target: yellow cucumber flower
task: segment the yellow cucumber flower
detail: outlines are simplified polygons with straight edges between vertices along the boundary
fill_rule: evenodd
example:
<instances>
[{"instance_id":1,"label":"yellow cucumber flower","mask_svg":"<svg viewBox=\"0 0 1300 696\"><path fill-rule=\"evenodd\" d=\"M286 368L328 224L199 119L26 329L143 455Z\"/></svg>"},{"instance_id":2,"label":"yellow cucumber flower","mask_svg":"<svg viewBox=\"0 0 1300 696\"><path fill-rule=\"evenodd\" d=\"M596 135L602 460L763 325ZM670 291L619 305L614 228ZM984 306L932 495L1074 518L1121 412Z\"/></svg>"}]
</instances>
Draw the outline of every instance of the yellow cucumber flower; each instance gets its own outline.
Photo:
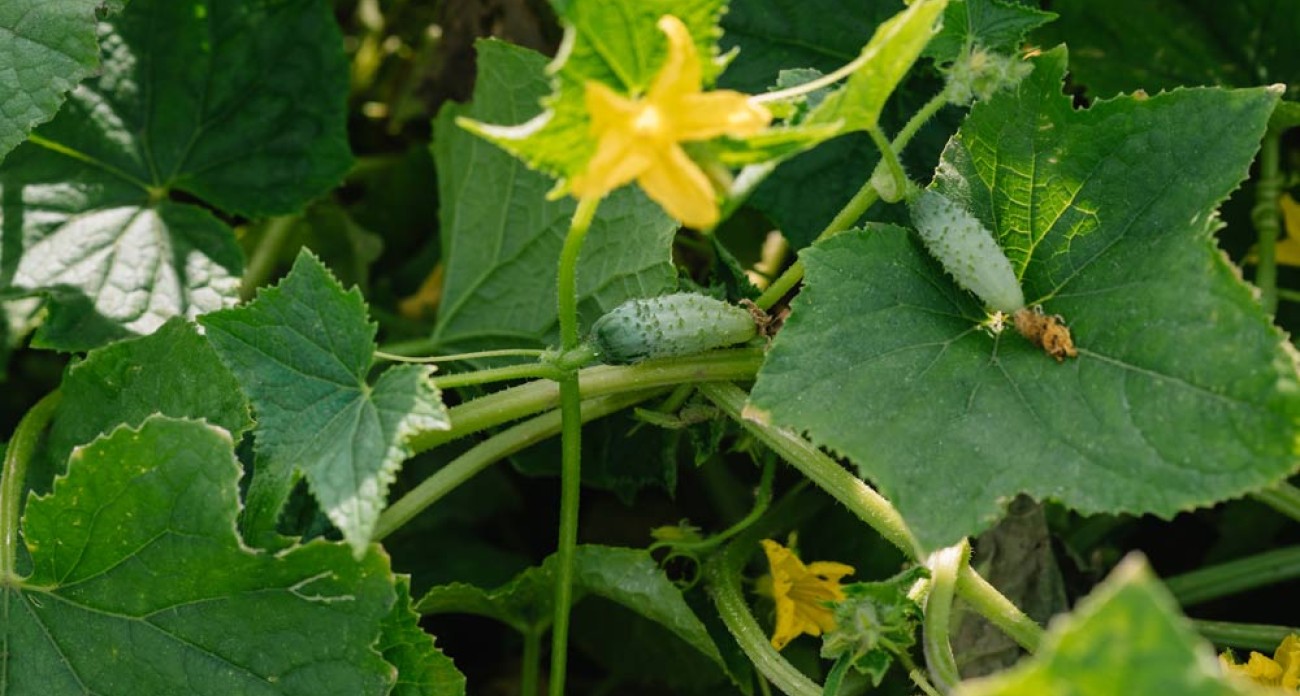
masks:
<instances>
[{"instance_id":1,"label":"yellow cucumber flower","mask_svg":"<svg viewBox=\"0 0 1300 696\"><path fill-rule=\"evenodd\" d=\"M842 563L821 561L805 565L791 550L772 540L763 540L762 544L771 569L771 593L776 605L776 623L771 641L773 648L780 650L793 639L802 634L817 636L834 628L833 610L827 603L844 600L845 596L839 580L855 571L852 567Z\"/></svg>"},{"instance_id":2,"label":"yellow cucumber flower","mask_svg":"<svg viewBox=\"0 0 1300 696\"><path fill-rule=\"evenodd\" d=\"M572 178L569 189L580 199L598 199L633 180L671 215L690 227L707 229L716 224L720 216L714 186L701 168L685 152L679 143L706 140L723 135L742 137L759 132L771 121L771 114L762 105L752 104L744 94L725 90L703 93L700 60L687 28L676 16L664 15L656 25L668 36L668 57L643 98L626 98L600 82L588 81L585 85L584 101L591 120L591 134L597 141L596 151L582 173Z\"/></svg>"},{"instance_id":3,"label":"yellow cucumber flower","mask_svg":"<svg viewBox=\"0 0 1300 696\"><path fill-rule=\"evenodd\" d=\"M1271 659L1257 652L1252 652L1246 664L1237 664L1228 652L1220 655L1220 662L1227 672L1242 676L1262 685L1278 687L1291 692L1300 692L1300 636L1293 633L1284 639Z\"/></svg>"}]
</instances>

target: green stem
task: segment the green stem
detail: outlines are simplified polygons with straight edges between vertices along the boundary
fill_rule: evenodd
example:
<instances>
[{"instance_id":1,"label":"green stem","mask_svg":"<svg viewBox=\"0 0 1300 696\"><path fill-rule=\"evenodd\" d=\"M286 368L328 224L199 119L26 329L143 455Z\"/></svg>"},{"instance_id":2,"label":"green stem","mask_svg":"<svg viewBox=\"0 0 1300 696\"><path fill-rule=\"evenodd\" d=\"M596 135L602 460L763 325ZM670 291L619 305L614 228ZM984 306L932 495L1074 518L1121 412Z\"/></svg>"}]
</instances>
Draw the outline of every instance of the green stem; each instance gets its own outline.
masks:
<instances>
[{"instance_id":1,"label":"green stem","mask_svg":"<svg viewBox=\"0 0 1300 696\"><path fill-rule=\"evenodd\" d=\"M376 360L384 360L398 362L423 364L464 361L487 358L508 357L523 357L540 358L547 352L540 349L532 349L520 348L518 349L509 349L489 350L456 354L425 356L418 357L407 354L391 353L380 350L375 351L374 356Z\"/></svg>"},{"instance_id":2,"label":"green stem","mask_svg":"<svg viewBox=\"0 0 1300 696\"><path fill-rule=\"evenodd\" d=\"M1268 585L1287 581L1300 577L1300 546L1292 546L1202 568L1164 580L1165 584L1183 606L1188 606Z\"/></svg>"},{"instance_id":3,"label":"green stem","mask_svg":"<svg viewBox=\"0 0 1300 696\"><path fill-rule=\"evenodd\" d=\"M730 384L701 384L699 391L823 490L846 506L852 512L914 560L920 558L920 548L897 510L884 498L805 439L790 431L744 418L742 414L746 397L743 391ZM957 593L976 611L996 625L1023 647L1032 652L1037 648L1042 636L1042 628L1000 593L974 570L967 566L961 569L957 582Z\"/></svg>"},{"instance_id":4,"label":"green stem","mask_svg":"<svg viewBox=\"0 0 1300 696\"><path fill-rule=\"evenodd\" d=\"M867 131L881 154L881 160L869 181L887 202L896 202L902 199L907 190L909 182L898 155L880 127L877 125ZM877 178L877 172L887 171L893 182L891 195L881 192L882 187L887 184Z\"/></svg>"},{"instance_id":5,"label":"green stem","mask_svg":"<svg viewBox=\"0 0 1300 696\"><path fill-rule=\"evenodd\" d=\"M377 521L373 539L382 540L469 479L489 466L513 454L559 433L561 429L561 413L557 410L533 418L494 435L452 460L384 510ZM584 422L610 415L660 394L662 390L652 389L590 399L583 402L582 415Z\"/></svg>"},{"instance_id":6,"label":"green stem","mask_svg":"<svg viewBox=\"0 0 1300 696\"><path fill-rule=\"evenodd\" d=\"M523 632L523 648L520 683L520 696L538 696L540 684L541 646L544 630L534 629Z\"/></svg>"},{"instance_id":7,"label":"green stem","mask_svg":"<svg viewBox=\"0 0 1300 696\"><path fill-rule=\"evenodd\" d=\"M1300 488L1284 482L1271 488L1255 492L1251 497L1293 520L1300 521Z\"/></svg>"},{"instance_id":8,"label":"green stem","mask_svg":"<svg viewBox=\"0 0 1300 696\"><path fill-rule=\"evenodd\" d=\"M817 241L828 238L851 227L880 197L869 177L861 188L818 236ZM923 126L947 104L946 94L941 92L933 97L912 116L891 143L891 149L896 155L902 151ZM802 280L805 270L801 262L797 261L777 278L755 302L760 308L769 309Z\"/></svg>"},{"instance_id":9,"label":"green stem","mask_svg":"<svg viewBox=\"0 0 1300 696\"><path fill-rule=\"evenodd\" d=\"M514 365L473 371L469 372L435 376L432 380L439 389L444 389L493 383L503 381L530 379L545 379L552 380L561 378L563 373L553 365L545 363L526 363L528 364Z\"/></svg>"},{"instance_id":10,"label":"green stem","mask_svg":"<svg viewBox=\"0 0 1300 696\"><path fill-rule=\"evenodd\" d=\"M1297 291L1284 288L1277 288L1276 292L1279 300L1283 300L1295 303L1300 302L1300 291Z\"/></svg>"},{"instance_id":11,"label":"green stem","mask_svg":"<svg viewBox=\"0 0 1300 696\"><path fill-rule=\"evenodd\" d=\"M568 637L581 485L581 456L582 398L577 370L559 378L561 421L561 496L555 585L550 684L549 693L559 695L565 692ZM578 349L580 342L577 307L577 268L582 244L599 203L600 198L586 198L579 201L561 251L558 269L558 316L562 351Z\"/></svg>"},{"instance_id":12,"label":"green stem","mask_svg":"<svg viewBox=\"0 0 1300 696\"><path fill-rule=\"evenodd\" d=\"M35 404L20 421L12 436L5 452L0 482L0 586L14 586L21 579L17 573L17 548L20 517L27 467L45 429L54 414L61 399L61 392L57 390L48 394Z\"/></svg>"},{"instance_id":13,"label":"green stem","mask_svg":"<svg viewBox=\"0 0 1300 696\"><path fill-rule=\"evenodd\" d=\"M257 289L269 280L276 267L279 257L293 227L299 216L291 215L271 218L264 223L261 237L249 258L241 283L240 292L241 300L247 301L253 298Z\"/></svg>"},{"instance_id":14,"label":"green stem","mask_svg":"<svg viewBox=\"0 0 1300 696\"><path fill-rule=\"evenodd\" d=\"M579 384L584 398L636 391L691 382L752 379L763 361L762 348L742 348L708 352L693 356L649 360L630 366L596 366L579 371ZM559 403L559 388L554 382L542 380L501 390L449 409L452 426L450 430L431 430L419 433L412 438L411 445L414 454L486 429L557 407Z\"/></svg>"},{"instance_id":15,"label":"green stem","mask_svg":"<svg viewBox=\"0 0 1300 696\"><path fill-rule=\"evenodd\" d=\"M959 597L972 609L995 625L1010 637L1019 645L1030 653L1036 652L1043 638L1043 629L969 565L961 569L956 590Z\"/></svg>"},{"instance_id":16,"label":"green stem","mask_svg":"<svg viewBox=\"0 0 1300 696\"><path fill-rule=\"evenodd\" d=\"M705 562L704 571L707 586L721 619L758 672L788 696L819 696L822 692L821 688L788 662L772 646L768 638L752 615L741 591L740 572L748 555L745 551L756 546L756 542L745 535Z\"/></svg>"},{"instance_id":17,"label":"green stem","mask_svg":"<svg viewBox=\"0 0 1300 696\"><path fill-rule=\"evenodd\" d=\"M1194 626L1201 635L1217 645L1257 650L1272 655L1279 644L1289 635L1300 632L1300 628L1275 625L1251 624L1193 619Z\"/></svg>"},{"instance_id":18,"label":"green stem","mask_svg":"<svg viewBox=\"0 0 1300 696\"><path fill-rule=\"evenodd\" d=\"M1265 311L1271 315L1275 312L1277 301L1277 279L1276 246L1280 231L1278 201L1283 181L1280 169L1280 147L1281 131L1270 129L1265 135L1261 144L1260 157L1260 173L1256 188L1256 202L1252 210L1252 219L1258 235L1258 262L1255 281L1260 290L1260 300Z\"/></svg>"},{"instance_id":19,"label":"green stem","mask_svg":"<svg viewBox=\"0 0 1300 696\"><path fill-rule=\"evenodd\" d=\"M929 672L935 684L941 692L948 693L962 680L960 675L949 639L952 605L961 569L968 566L970 551L969 544L964 540L959 544L936 551L931 554L926 564L930 570L931 577L929 594L925 604L923 640L924 653Z\"/></svg>"},{"instance_id":20,"label":"green stem","mask_svg":"<svg viewBox=\"0 0 1300 696\"><path fill-rule=\"evenodd\" d=\"M919 546L901 517L889 502L805 439L790 431L747 419L742 415L747 395L734 385L723 383L700 384L699 391L777 454L791 464L821 489L846 506L856 515L914 560L919 557Z\"/></svg>"}]
</instances>

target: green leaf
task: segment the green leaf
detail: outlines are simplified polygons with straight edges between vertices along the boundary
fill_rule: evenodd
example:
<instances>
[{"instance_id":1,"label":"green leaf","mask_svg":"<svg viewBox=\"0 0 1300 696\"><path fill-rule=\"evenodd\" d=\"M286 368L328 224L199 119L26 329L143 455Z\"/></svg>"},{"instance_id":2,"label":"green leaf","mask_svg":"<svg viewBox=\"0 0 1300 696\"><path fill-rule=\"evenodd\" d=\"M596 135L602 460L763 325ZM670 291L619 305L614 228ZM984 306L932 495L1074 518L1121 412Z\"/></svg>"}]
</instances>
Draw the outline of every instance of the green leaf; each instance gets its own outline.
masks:
<instances>
[{"instance_id":1,"label":"green leaf","mask_svg":"<svg viewBox=\"0 0 1300 696\"><path fill-rule=\"evenodd\" d=\"M77 452L51 495L29 500L22 528L34 567L30 577L4 579L2 630L8 658L0 686L6 693L75 694L339 694L387 694L394 672L372 648L394 597L385 556L375 548L355 562L345 546L318 541L273 555L247 549L235 532L240 472L228 433L202 423L154 416L138 430L119 429Z\"/></svg>"},{"instance_id":2,"label":"green leaf","mask_svg":"<svg viewBox=\"0 0 1300 696\"><path fill-rule=\"evenodd\" d=\"M388 663L397 667L397 680L388 696L464 696L466 689L466 678L457 670L452 660L435 647L433 638L419 627L419 616L412 608L409 577L399 575L396 582L397 600L382 625L382 631L377 648Z\"/></svg>"},{"instance_id":3,"label":"green leaf","mask_svg":"<svg viewBox=\"0 0 1300 696\"><path fill-rule=\"evenodd\" d=\"M462 124L527 162L531 166L558 178L569 178L582 171L594 152L585 104L585 84L589 81L602 82L621 94L641 94L648 88L667 56L667 39L656 23L665 14L675 15L688 29L699 55L704 86L711 85L722 65L718 58L718 21L728 0L557 0L554 4L558 18L567 27L561 62L548 68L553 75L542 95L547 110L533 118L533 109L493 118L477 113ZM505 127L489 124L506 123Z\"/></svg>"},{"instance_id":4,"label":"green leaf","mask_svg":"<svg viewBox=\"0 0 1300 696\"><path fill-rule=\"evenodd\" d=\"M292 212L339 181L351 162L345 131L348 72L338 29L327 7L313 0L250 0L210 1L137 0L100 27L107 58L101 76L78 87L58 116L12 153L0 170L4 248L0 253L0 293L48 295L52 314L37 339L40 344L66 350L86 349L131 334L148 334L173 315L191 317L235 303L242 262L230 228L206 209L184 201L193 197L229 213L250 216Z\"/></svg>"},{"instance_id":5,"label":"green leaf","mask_svg":"<svg viewBox=\"0 0 1300 696\"><path fill-rule=\"evenodd\" d=\"M826 75L857 58L879 25L904 9L902 0L864 3L847 13L841 0L748 0L733 3L720 22L724 31L721 43L724 52L740 49L724 74L719 77L719 86L752 94L761 93L777 82L781 71L794 68L812 68Z\"/></svg>"},{"instance_id":6,"label":"green leaf","mask_svg":"<svg viewBox=\"0 0 1300 696\"><path fill-rule=\"evenodd\" d=\"M1072 49L1071 78L1092 94L1101 97L1142 88L1150 93L1192 85L1252 86L1271 83L1287 83L1287 99L1300 99L1300 84L1293 79L1300 71L1300 15L1293 6L1273 0L1241 0L1229 3L1206 0L1158 0L1136 3L1119 0L1062 0L1051 3L1061 19L1035 35L1044 43L1067 42Z\"/></svg>"},{"instance_id":7,"label":"green leaf","mask_svg":"<svg viewBox=\"0 0 1300 696\"><path fill-rule=\"evenodd\" d=\"M1003 52L1016 52L1028 32L1055 19L1058 15L1009 0L951 0L945 13L941 30L925 49L924 54L939 63L955 61L967 46L974 45Z\"/></svg>"},{"instance_id":8,"label":"green leaf","mask_svg":"<svg viewBox=\"0 0 1300 696\"><path fill-rule=\"evenodd\" d=\"M1175 600L1153 575L1141 557L1133 556L1121 563L1106 581L1085 598L1071 615L1054 622L1037 654L1014 669L982 680L965 682L954 692L959 696L1038 696L1042 694L1069 694L1073 696L1111 696L1115 694L1142 694L1175 693L1181 696L1220 696L1261 695L1271 692L1225 681L1210 645L1196 635L1189 621L1180 614Z\"/></svg>"},{"instance_id":9,"label":"green leaf","mask_svg":"<svg viewBox=\"0 0 1300 696\"><path fill-rule=\"evenodd\" d=\"M434 145L442 201L441 232L446 270L442 303L434 336L443 350L454 351L507 347L543 347L555 341L558 334L556 299L557 260L575 205L572 199L545 200L551 180L470 134L455 127L452 120L462 107L445 108L436 123ZM676 273L671 262L671 242L677 225L637 189L616 191L599 206L579 259L579 310L584 326L631 297L656 296L676 288ZM543 56L530 50L495 41L479 41L479 76L472 106L465 112L479 120L502 120L537 112L537 99L548 91Z\"/></svg>"},{"instance_id":10,"label":"green leaf","mask_svg":"<svg viewBox=\"0 0 1300 696\"><path fill-rule=\"evenodd\" d=\"M121 425L139 427L150 415L159 414L177 418L201 419L225 429L236 439L252 425L248 403L235 379L221 362L213 349L190 322L174 318L150 336L119 342L90 352L84 360L70 364L62 384L63 398L53 420L44 455L55 473L61 471L74 447L85 444ZM35 490L45 490L44 486L36 485Z\"/></svg>"},{"instance_id":11,"label":"green leaf","mask_svg":"<svg viewBox=\"0 0 1300 696\"><path fill-rule=\"evenodd\" d=\"M876 126L887 100L908 72L934 34L936 22L943 12L948 0L919 0L878 26L869 42L862 48L860 66L850 75L842 88L826 96L808 116L808 123L841 123L842 132L871 129Z\"/></svg>"},{"instance_id":12,"label":"green leaf","mask_svg":"<svg viewBox=\"0 0 1300 696\"><path fill-rule=\"evenodd\" d=\"M314 256L304 250L288 275L277 286L262 290L249 306L208 314L201 320L214 347L240 382L257 412L258 469L249 496L249 508L258 507L257 515L244 517L259 535L271 530L293 483L292 471L302 471L322 508L358 554L363 554L397 469L411 454L406 443L414 432L449 428L446 410L425 366L407 365L390 368L371 386L366 380L375 348L375 326L367 321L365 304L358 290L345 291ZM268 482L266 491L259 490L258 477Z\"/></svg>"},{"instance_id":13,"label":"green leaf","mask_svg":"<svg viewBox=\"0 0 1300 696\"><path fill-rule=\"evenodd\" d=\"M716 645L677 588L644 550L581 544L575 552L574 588L575 602L585 595L599 596L619 604L667 628L676 636L725 669ZM556 556L551 556L540 566L526 570L509 583L492 591L462 584L433 587L416 605L421 614L453 613L471 613L496 619L523 631L537 630L549 625L552 615L552 599Z\"/></svg>"},{"instance_id":14,"label":"green leaf","mask_svg":"<svg viewBox=\"0 0 1300 696\"><path fill-rule=\"evenodd\" d=\"M750 404L756 416L809 433L814 441L848 457L896 504L926 548L942 547L986 528L1015 493L1054 499L1083 512L1154 513L1165 517L1261 488L1293 471L1300 400L1295 362L1251 293L1211 240L1215 206L1244 178L1277 96L1268 90L1187 89L1145 100L1122 98L1079 112L1059 90L1066 54L1059 50L1046 54L1018 90L976 106L945 154L936 185L992 229L1013 263L1028 299L1069 322L1080 356L1059 365L1011 329L993 336L978 326L987 318L975 297L957 287L906 229L879 227L835 237L805 252L807 283L760 373Z\"/></svg>"},{"instance_id":15,"label":"green leaf","mask_svg":"<svg viewBox=\"0 0 1300 696\"><path fill-rule=\"evenodd\" d=\"M51 118L63 102L68 92L99 66L96 38L96 10L103 4L101 0L9 0L0 7L0 65L5 67L0 73L0 160L25 138L34 126Z\"/></svg>"}]
</instances>

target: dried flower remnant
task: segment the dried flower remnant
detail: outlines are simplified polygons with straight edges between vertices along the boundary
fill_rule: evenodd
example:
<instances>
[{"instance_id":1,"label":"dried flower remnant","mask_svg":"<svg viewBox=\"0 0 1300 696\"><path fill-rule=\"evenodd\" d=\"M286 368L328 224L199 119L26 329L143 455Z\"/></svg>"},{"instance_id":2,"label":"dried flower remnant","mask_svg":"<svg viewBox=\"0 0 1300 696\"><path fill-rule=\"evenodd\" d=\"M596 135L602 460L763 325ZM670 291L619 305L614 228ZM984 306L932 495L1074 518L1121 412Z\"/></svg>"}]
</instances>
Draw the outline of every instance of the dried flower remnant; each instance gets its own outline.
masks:
<instances>
[{"instance_id":1,"label":"dried flower remnant","mask_svg":"<svg viewBox=\"0 0 1300 696\"><path fill-rule=\"evenodd\" d=\"M1060 315L1046 315L1040 306L1019 309L1014 315L1014 323L1018 332L1060 363L1067 357L1075 358L1078 354L1070 330Z\"/></svg>"}]
</instances>

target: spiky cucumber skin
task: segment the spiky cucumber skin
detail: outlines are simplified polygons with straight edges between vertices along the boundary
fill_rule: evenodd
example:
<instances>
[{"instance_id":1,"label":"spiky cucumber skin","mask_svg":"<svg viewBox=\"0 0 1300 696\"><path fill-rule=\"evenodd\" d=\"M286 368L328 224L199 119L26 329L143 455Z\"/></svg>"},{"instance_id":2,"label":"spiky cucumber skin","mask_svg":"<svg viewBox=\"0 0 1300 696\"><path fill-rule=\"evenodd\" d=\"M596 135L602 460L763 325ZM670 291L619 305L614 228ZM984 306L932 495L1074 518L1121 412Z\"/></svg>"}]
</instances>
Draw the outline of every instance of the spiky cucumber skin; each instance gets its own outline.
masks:
<instances>
[{"instance_id":1,"label":"spiky cucumber skin","mask_svg":"<svg viewBox=\"0 0 1300 696\"><path fill-rule=\"evenodd\" d=\"M1012 266L991 232L976 218L954 201L933 190L923 190L908 202L913 223L927 249L959 284L980 298L988 308L1012 314L1025 306L1023 293Z\"/></svg>"},{"instance_id":2,"label":"spiky cucumber skin","mask_svg":"<svg viewBox=\"0 0 1300 696\"><path fill-rule=\"evenodd\" d=\"M651 358L686 355L745 342L757 336L757 325L749 311L723 301L693 293L677 293L657 297L628 300L600 318L592 326L592 342L606 363L629 363Z\"/></svg>"}]
</instances>

